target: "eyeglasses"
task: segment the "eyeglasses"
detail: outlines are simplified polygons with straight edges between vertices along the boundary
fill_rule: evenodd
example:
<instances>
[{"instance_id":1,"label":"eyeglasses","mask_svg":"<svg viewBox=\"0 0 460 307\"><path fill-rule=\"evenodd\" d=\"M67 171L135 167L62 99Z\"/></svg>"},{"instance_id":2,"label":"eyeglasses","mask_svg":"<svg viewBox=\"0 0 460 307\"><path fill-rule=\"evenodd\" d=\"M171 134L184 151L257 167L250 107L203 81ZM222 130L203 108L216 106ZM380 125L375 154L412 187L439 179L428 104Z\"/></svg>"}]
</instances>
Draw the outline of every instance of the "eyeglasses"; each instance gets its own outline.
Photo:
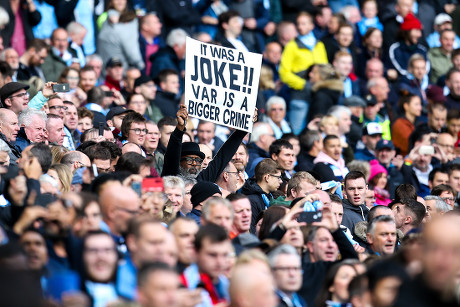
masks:
<instances>
[{"instance_id":1,"label":"eyeglasses","mask_svg":"<svg viewBox=\"0 0 460 307\"><path fill-rule=\"evenodd\" d=\"M23 92L25 93L16 94L18 95L13 95L9 96L9 98L13 98L15 97L20 98L25 97L29 98L29 93L27 92Z\"/></svg>"},{"instance_id":2,"label":"eyeglasses","mask_svg":"<svg viewBox=\"0 0 460 307\"><path fill-rule=\"evenodd\" d=\"M297 272L302 271L302 268L300 267L293 266L291 267L274 267L273 270L276 271L288 272L290 271Z\"/></svg>"},{"instance_id":3,"label":"eyeglasses","mask_svg":"<svg viewBox=\"0 0 460 307\"><path fill-rule=\"evenodd\" d=\"M147 134L148 130L147 129L133 128L135 129L130 129L128 130L134 131L136 135L140 135L142 133Z\"/></svg>"},{"instance_id":4,"label":"eyeglasses","mask_svg":"<svg viewBox=\"0 0 460 307\"><path fill-rule=\"evenodd\" d=\"M455 198L451 197L441 197L442 200L446 202L454 202L455 200Z\"/></svg>"},{"instance_id":5,"label":"eyeglasses","mask_svg":"<svg viewBox=\"0 0 460 307\"><path fill-rule=\"evenodd\" d=\"M280 174L279 176L277 175L269 174L269 175L278 179L278 180L282 180L282 176Z\"/></svg>"},{"instance_id":6,"label":"eyeglasses","mask_svg":"<svg viewBox=\"0 0 460 307\"><path fill-rule=\"evenodd\" d=\"M79 161L76 161L77 165L78 163L78 168L82 168L87 167L86 165Z\"/></svg>"},{"instance_id":7,"label":"eyeglasses","mask_svg":"<svg viewBox=\"0 0 460 307\"><path fill-rule=\"evenodd\" d=\"M114 248L86 248L84 249L85 253L92 254L99 254L97 253L107 254L116 253L116 249Z\"/></svg>"},{"instance_id":8,"label":"eyeglasses","mask_svg":"<svg viewBox=\"0 0 460 307\"><path fill-rule=\"evenodd\" d=\"M68 107L66 106L50 106L49 109L60 109L66 111L68 110Z\"/></svg>"},{"instance_id":9,"label":"eyeglasses","mask_svg":"<svg viewBox=\"0 0 460 307\"><path fill-rule=\"evenodd\" d=\"M237 171L235 172L227 172L225 173L232 174L238 174L241 172Z\"/></svg>"},{"instance_id":10,"label":"eyeglasses","mask_svg":"<svg viewBox=\"0 0 460 307\"><path fill-rule=\"evenodd\" d=\"M185 164L192 165L195 161L195 164L201 165L203 163L203 159L199 158L185 157L181 159L181 161L185 161L187 163Z\"/></svg>"}]
</instances>

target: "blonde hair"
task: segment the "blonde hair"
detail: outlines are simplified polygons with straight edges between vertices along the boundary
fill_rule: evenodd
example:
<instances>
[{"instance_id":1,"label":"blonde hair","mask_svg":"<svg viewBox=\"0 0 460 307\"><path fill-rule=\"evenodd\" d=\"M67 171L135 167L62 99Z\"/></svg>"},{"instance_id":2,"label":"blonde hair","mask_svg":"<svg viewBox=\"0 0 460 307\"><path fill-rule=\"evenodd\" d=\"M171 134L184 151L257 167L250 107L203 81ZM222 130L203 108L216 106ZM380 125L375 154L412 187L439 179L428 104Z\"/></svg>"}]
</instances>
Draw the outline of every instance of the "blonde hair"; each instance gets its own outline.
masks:
<instances>
[{"instance_id":1,"label":"blonde hair","mask_svg":"<svg viewBox=\"0 0 460 307\"><path fill-rule=\"evenodd\" d=\"M50 149L51 149L52 157L52 164L56 164L60 163L61 160L65 153L69 152L69 149L66 148L62 146L51 146Z\"/></svg>"},{"instance_id":2,"label":"blonde hair","mask_svg":"<svg viewBox=\"0 0 460 307\"><path fill-rule=\"evenodd\" d=\"M334 124L338 126L338 120L335 116L331 115L324 115L319 123L320 128L323 128L326 124L331 123L329 124Z\"/></svg>"},{"instance_id":3,"label":"blonde hair","mask_svg":"<svg viewBox=\"0 0 460 307\"><path fill-rule=\"evenodd\" d=\"M274 89L275 89L275 85L273 72L268 66L264 65L262 65L260 74L259 87L261 90Z\"/></svg>"},{"instance_id":4,"label":"blonde hair","mask_svg":"<svg viewBox=\"0 0 460 307\"><path fill-rule=\"evenodd\" d=\"M66 192L70 191L70 188L72 180L73 175L72 174L70 167L64 164L55 164L51 165L50 169L55 170L58 175L60 181L62 186L61 192Z\"/></svg>"}]
</instances>

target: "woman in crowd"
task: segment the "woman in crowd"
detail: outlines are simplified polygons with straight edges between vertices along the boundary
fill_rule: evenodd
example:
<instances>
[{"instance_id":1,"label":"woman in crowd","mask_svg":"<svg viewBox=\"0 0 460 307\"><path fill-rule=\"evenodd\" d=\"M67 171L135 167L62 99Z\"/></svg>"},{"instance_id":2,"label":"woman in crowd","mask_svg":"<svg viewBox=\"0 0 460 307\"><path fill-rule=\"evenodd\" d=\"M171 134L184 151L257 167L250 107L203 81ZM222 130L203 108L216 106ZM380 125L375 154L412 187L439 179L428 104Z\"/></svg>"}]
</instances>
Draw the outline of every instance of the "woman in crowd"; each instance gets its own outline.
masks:
<instances>
[{"instance_id":1,"label":"woman in crowd","mask_svg":"<svg viewBox=\"0 0 460 307\"><path fill-rule=\"evenodd\" d=\"M399 109L403 115L394 122L391 128L392 139L394 146L400 149L403 156L407 155L409 151L409 137L415 129L415 125L417 118L421 115L422 109L422 105L420 97L404 92L398 103Z\"/></svg>"}]
</instances>

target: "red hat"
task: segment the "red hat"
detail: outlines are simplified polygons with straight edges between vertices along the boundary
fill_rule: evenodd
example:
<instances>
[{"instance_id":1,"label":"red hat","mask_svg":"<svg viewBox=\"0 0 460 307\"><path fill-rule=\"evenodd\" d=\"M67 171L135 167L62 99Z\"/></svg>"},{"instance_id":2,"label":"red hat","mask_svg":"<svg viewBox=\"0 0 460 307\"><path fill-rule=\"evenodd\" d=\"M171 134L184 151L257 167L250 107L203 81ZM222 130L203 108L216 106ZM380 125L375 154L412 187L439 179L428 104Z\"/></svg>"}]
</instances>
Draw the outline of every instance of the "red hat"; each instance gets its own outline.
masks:
<instances>
[{"instance_id":1,"label":"red hat","mask_svg":"<svg viewBox=\"0 0 460 307\"><path fill-rule=\"evenodd\" d=\"M409 31L413 29L423 30L422 29L422 25L420 21L411 13L410 13L406 15L403 22L400 26L400 29L404 31Z\"/></svg>"}]
</instances>

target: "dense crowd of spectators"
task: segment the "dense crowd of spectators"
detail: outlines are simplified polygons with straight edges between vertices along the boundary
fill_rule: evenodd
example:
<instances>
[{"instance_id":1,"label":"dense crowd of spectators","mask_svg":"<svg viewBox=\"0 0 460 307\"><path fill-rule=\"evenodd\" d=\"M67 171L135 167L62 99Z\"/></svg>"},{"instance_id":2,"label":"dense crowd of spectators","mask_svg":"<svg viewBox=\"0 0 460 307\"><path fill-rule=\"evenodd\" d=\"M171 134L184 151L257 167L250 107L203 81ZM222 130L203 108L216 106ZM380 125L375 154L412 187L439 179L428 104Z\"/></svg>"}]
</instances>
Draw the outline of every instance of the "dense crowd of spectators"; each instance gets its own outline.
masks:
<instances>
[{"instance_id":1,"label":"dense crowd of spectators","mask_svg":"<svg viewBox=\"0 0 460 307\"><path fill-rule=\"evenodd\" d=\"M0 1L0 306L168 306L296 307L313 306L459 306L460 302L460 55L460 6L453 0L7 0ZM183 102L186 41L188 36L203 42L263 54L253 129L251 134L190 117Z\"/></svg>"}]
</instances>

